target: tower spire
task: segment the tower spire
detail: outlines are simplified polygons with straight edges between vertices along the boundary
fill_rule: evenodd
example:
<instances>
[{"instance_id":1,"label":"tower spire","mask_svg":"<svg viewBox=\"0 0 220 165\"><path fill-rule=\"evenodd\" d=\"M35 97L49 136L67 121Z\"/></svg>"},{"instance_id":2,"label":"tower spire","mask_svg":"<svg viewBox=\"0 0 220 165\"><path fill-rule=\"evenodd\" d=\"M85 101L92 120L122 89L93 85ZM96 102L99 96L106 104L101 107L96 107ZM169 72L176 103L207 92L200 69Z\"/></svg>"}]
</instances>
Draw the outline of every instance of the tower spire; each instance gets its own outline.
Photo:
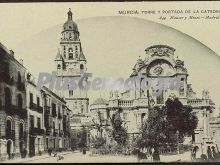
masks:
<instances>
[{"instance_id":1,"label":"tower spire","mask_svg":"<svg viewBox=\"0 0 220 165\"><path fill-rule=\"evenodd\" d=\"M69 8L68 16L68 20L72 20L72 15L71 8Z\"/></svg>"}]
</instances>

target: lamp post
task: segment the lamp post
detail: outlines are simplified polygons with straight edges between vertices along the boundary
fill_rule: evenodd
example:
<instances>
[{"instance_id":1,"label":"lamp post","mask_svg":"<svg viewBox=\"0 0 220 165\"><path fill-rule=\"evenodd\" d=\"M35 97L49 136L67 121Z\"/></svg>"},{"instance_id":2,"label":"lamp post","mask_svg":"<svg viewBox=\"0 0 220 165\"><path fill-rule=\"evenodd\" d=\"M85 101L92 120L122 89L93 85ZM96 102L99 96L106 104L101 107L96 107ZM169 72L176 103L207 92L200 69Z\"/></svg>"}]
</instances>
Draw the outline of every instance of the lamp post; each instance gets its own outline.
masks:
<instances>
[{"instance_id":1,"label":"lamp post","mask_svg":"<svg viewBox=\"0 0 220 165\"><path fill-rule=\"evenodd\" d=\"M180 154L179 143L179 131L177 129L176 133L177 137L177 146L178 156Z\"/></svg>"}]
</instances>

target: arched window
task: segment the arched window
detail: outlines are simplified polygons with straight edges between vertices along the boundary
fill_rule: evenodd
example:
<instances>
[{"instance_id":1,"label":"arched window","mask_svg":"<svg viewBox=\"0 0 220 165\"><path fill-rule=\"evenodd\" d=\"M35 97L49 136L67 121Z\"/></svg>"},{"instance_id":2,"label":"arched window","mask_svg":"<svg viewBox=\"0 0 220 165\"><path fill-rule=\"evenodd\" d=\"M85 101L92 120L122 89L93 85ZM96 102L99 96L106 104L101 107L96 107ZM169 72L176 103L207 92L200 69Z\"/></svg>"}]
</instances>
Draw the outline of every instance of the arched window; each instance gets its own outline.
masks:
<instances>
[{"instance_id":1,"label":"arched window","mask_svg":"<svg viewBox=\"0 0 220 165\"><path fill-rule=\"evenodd\" d=\"M6 135L6 139L12 139L13 138L12 135L13 135L12 132L12 121L9 119L7 119L6 124L5 131ZM9 146L7 150L9 150L9 147L11 146Z\"/></svg>"},{"instance_id":2,"label":"arched window","mask_svg":"<svg viewBox=\"0 0 220 165\"><path fill-rule=\"evenodd\" d=\"M21 110L23 105L23 103L21 102L23 102L21 94L20 93L17 97L17 105L19 110Z\"/></svg>"},{"instance_id":3,"label":"arched window","mask_svg":"<svg viewBox=\"0 0 220 165\"><path fill-rule=\"evenodd\" d=\"M70 47L68 51L69 53L69 59L73 59L73 49L71 48Z\"/></svg>"},{"instance_id":4,"label":"arched window","mask_svg":"<svg viewBox=\"0 0 220 165\"><path fill-rule=\"evenodd\" d=\"M23 139L24 133L23 123L20 123L19 128L19 136L20 140L22 137Z\"/></svg>"},{"instance_id":5,"label":"arched window","mask_svg":"<svg viewBox=\"0 0 220 165\"><path fill-rule=\"evenodd\" d=\"M84 69L84 65L82 64L80 64L80 70L83 70Z\"/></svg>"},{"instance_id":6,"label":"arched window","mask_svg":"<svg viewBox=\"0 0 220 165\"><path fill-rule=\"evenodd\" d=\"M12 125L11 120L8 119L7 121L6 128L6 132L7 130L10 131L12 130Z\"/></svg>"},{"instance_id":7,"label":"arched window","mask_svg":"<svg viewBox=\"0 0 220 165\"><path fill-rule=\"evenodd\" d=\"M11 93L9 88L7 86L5 89L5 107L10 108L11 106Z\"/></svg>"},{"instance_id":8,"label":"arched window","mask_svg":"<svg viewBox=\"0 0 220 165\"><path fill-rule=\"evenodd\" d=\"M59 63L57 66L57 69L61 69L61 65Z\"/></svg>"},{"instance_id":9,"label":"arched window","mask_svg":"<svg viewBox=\"0 0 220 165\"><path fill-rule=\"evenodd\" d=\"M72 35L73 34L69 33L69 39L72 39Z\"/></svg>"}]
</instances>

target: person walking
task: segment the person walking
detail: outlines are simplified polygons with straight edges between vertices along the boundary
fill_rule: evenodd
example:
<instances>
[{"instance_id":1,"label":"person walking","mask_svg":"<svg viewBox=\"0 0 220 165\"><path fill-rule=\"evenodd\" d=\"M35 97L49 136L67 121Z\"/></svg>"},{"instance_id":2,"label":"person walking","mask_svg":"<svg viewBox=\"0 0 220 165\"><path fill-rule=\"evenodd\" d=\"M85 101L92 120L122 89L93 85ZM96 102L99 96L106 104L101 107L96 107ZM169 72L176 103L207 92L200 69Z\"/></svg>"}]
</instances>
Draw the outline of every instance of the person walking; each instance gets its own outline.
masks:
<instances>
[{"instance_id":1,"label":"person walking","mask_svg":"<svg viewBox=\"0 0 220 165\"><path fill-rule=\"evenodd\" d=\"M159 151L157 147L156 147L153 153L153 161L156 162L160 162L160 160Z\"/></svg>"},{"instance_id":2,"label":"person walking","mask_svg":"<svg viewBox=\"0 0 220 165\"><path fill-rule=\"evenodd\" d=\"M219 157L218 153L216 151L214 146L212 146L212 149L213 161L218 161Z\"/></svg>"},{"instance_id":3,"label":"person walking","mask_svg":"<svg viewBox=\"0 0 220 165\"><path fill-rule=\"evenodd\" d=\"M207 148L207 153L208 159L209 161L213 161L213 158L211 148L209 145Z\"/></svg>"}]
</instances>

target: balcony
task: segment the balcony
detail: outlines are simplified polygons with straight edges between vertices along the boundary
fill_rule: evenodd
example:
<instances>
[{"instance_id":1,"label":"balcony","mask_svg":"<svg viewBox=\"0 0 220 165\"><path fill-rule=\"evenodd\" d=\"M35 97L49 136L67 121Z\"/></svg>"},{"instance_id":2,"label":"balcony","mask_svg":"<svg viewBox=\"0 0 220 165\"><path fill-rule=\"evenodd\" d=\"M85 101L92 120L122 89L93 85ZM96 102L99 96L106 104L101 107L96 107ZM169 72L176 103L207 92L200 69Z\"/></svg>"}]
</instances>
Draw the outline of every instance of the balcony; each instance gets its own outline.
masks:
<instances>
[{"instance_id":1,"label":"balcony","mask_svg":"<svg viewBox=\"0 0 220 165\"><path fill-rule=\"evenodd\" d=\"M55 117L57 116L56 110L52 110L52 116Z\"/></svg>"},{"instance_id":2,"label":"balcony","mask_svg":"<svg viewBox=\"0 0 220 165\"><path fill-rule=\"evenodd\" d=\"M25 140L27 137L27 132L25 131L23 132L19 132L19 139L21 140Z\"/></svg>"},{"instance_id":3,"label":"balcony","mask_svg":"<svg viewBox=\"0 0 220 165\"><path fill-rule=\"evenodd\" d=\"M6 134L6 139L9 139L14 140L15 138L15 130L10 130L8 131L7 129Z\"/></svg>"},{"instance_id":4,"label":"balcony","mask_svg":"<svg viewBox=\"0 0 220 165\"><path fill-rule=\"evenodd\" d=\"M187 101L188 105L192 106L193 107L204 107L211 106L210 101L209 99L190 99L188 100Z\"/></svg>"},{"instance_id":5,"label":"balcony","mask_svg":"<svg viewBox=\"0 0 220 165\"><path fill-rule=\"evenodd\" d=\"M132 107L133 105L133 100L119 100L119 104L118 102L119 107Z\"/></svg>"},{"instance_id":6,"label":"balcony","mask_svg":"<svg viewBox=\"0 0 220 165\"><path fill-rule=\"evenodd\" d=\"M17 89L21 91L25 91L25 84L23 83L17 83Z\"/></svg>"},{"instance_id":7,"label":"balcony","mask_svg":"<svg viewBox=\"0 0 220 165\"><path fill-rule=\"evenodd\" d=\"M48 115L47 115L43 118L45 119L44 122L46 128L52 128L52 117Z\"/></svg>"},{"instance_id":8,"label":"balcony","mask_svg":"<svg viewBox=\"0 0 220 165\"><path fill-rule=\"evenodd\" d=\"M50 107L48 106L44 106L45 113L46 115L50 115Z\"/></svg>"},{"instance_id":9,"label":"balcony","mask_svg":"<svg viewBox=\"0 0 220 165\"><path fill-rule=\"evenodd\" d=\"M57 136L58 134L58 129L55 129L53 132L53 136Z\"/></svg>"},{"instance_id":10,"label":"balcony","mask_svg":"<svg viewBox=\"0 0 220 165\"><path fill-rule=\"evenodd\" d=\"M46 131L46 135L50 135L52 131L52 129L51 128L47 128Z\"/></svg>"},{"instance_id":11,"label":"balcony","mask_svg":"<svg viewBox=\"0 0 220 165\"><path fill-rule=\"evenodd\" d=\"M5 109L5 112L10 115L16 115L21 116L19 117L23 119L27 117L27 110L26 109L18 108L17 106L13 105L5 105L7 106L3 106L2 109Z\"/></svg>"},{"instance_id":12,"label":"balcony","mask_svg":"<svg viewBox=\"0 0 220 165\"><path fill-rule=\"evenodd\" d=\"M69 131L64 130L64 135L65 137L69 137L70 135Z\"/></svg>"},{"instance_id":13,"label":"balcony","mask_svg":"<svg viewBox=\"0 0 220 165\"><path fill-rule=\"evenodd\" d=\"M60 132L59 130L59 135L61 138L64 134L62 129Z\"/></svg>"},{"instance_id":14,"label":"balcony","mask_svg":"<svg viewBox=\"0 0 220 165\"><path fill-rule=\"evenodd\" d=\"M58 113L58 118L61 119L62 119L62 114L60 113Z\"/></svg>"},{"instance_id":15,"label":"balcony","mask_svg":"<svg viewBox=\"0 0 220 165\"><path fill-rule=\"evenodd\" d=\"M33 135L43 135L44 133L44 129L38 128L30 128L30 134Z\"/></svg>"},{"instance_id":16,"label":"balcony","mask_svg":"<svg viewBox=\"0 0 220 165\"><path fill-rule=\"evenodd\" d=\"M30 103L30 109L35 111L39 113L43 113L43 108L42 107L37 105L38 104L32 103Z\"/></svg>"},{"instance_id":17,"label":"balcony","mask_svg":"<svg viewBox=\"0 0 220 165\"><path fill-rule=\"evenodd\" d=\"M0 74L2 82L3 81L9 85L14 85L14 81L15 80L11 79L9 72L10 71L3 73L2 71Z\"/></svg>"}]
</instances>

